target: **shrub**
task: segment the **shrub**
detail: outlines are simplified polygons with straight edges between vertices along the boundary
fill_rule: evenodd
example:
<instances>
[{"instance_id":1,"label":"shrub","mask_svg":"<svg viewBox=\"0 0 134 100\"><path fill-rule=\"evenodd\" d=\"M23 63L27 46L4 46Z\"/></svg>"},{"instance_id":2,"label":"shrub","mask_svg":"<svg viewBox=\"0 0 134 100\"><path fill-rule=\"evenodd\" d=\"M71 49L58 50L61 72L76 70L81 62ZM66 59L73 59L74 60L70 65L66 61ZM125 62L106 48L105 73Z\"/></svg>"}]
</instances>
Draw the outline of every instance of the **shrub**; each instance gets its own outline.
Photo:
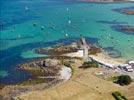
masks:
<instances>
[{"instance_id":1,"label":"shrub","mask_svg":"<svg viewBox=\"0 0 134 100\"><path fill-rule=\"evenodd\" d=\"M117 91L112 93L113 97L117 100L128 100L125 96L120 93L120 92Z\"/></svg>"},{"instance_id":2,"label":"shrub","mask_svg":"<svg viewBox=\"0 0 134 100\"><path fill-rule=\"evenodd\" d=\"M96 61L87 61L89 62L84 62L82 66L82 68L89 68L93 67L94 68L98 68L99 65L98 64Z\"/></svg>"},{"instance_id":3,"label":"shrub","mask_svg":"<svg viewBox=\"0 0 134 100\"><path fill-rule=\"evenodd\" d=\"M123 85L129 85L132 81L131 77L127 75L122 75L118 77L117 82L118 84Z\"/></svg>"}]
</instances>

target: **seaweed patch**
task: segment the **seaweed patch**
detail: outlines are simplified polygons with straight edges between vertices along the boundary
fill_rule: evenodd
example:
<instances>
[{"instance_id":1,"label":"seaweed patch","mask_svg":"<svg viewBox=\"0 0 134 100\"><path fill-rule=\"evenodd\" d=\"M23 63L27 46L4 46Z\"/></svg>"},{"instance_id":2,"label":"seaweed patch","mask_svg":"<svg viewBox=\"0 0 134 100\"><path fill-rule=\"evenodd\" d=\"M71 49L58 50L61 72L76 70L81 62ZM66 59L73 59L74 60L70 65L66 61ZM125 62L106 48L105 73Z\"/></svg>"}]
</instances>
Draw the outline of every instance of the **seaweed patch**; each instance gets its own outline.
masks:
<instances>
[{"instance_id":1,"label":"seaweed patch","mask_svg":"<svg viewBox=\"0 0 134 100\"><path fill-rule=\"evenodd\" d=\"M114 25L112 26L111 27L111 28L117 31L122 32L129 35L134 35L134 26L126 25Z\"/></svg>"}]
</instances>

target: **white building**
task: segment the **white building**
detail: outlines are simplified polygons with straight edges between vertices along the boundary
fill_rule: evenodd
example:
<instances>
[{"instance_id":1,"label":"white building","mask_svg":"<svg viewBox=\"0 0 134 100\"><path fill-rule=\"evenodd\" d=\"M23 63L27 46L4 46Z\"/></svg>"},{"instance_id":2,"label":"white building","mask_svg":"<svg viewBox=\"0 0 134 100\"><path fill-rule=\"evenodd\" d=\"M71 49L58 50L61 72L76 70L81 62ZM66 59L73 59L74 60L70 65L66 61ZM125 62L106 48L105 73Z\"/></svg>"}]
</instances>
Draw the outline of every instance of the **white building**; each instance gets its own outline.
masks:
<instances>
[{"instance_id":1,"label":"white building","mask_svg":"<svg viewBox=\"0 0 134 100\"><path fill-rule=\"evenodd\" d=\"M134 70L130 64L128 63L129 64L125 64L119 65L119 69L120 67L123 71L124 70L128 72L133 72Z\"/></svg>"}]
</instances>

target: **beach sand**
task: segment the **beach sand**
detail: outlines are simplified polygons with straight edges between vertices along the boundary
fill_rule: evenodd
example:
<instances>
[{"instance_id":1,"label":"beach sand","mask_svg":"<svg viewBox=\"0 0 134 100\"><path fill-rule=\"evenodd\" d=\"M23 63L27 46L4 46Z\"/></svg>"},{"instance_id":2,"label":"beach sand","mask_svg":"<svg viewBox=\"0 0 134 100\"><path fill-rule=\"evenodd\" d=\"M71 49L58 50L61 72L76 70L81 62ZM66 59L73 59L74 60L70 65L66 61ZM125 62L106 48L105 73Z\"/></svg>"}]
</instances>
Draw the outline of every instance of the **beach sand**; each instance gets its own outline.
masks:
<instances>
[{"instance_id":1,"label":"beach sand","mask_svg":"<svg viewBox=\"0 0 134 100\"><path fill-rule=\"evenodd\" d=\"M107 53L103 52L99 53L95 55L88 55L91 57L103 62L115 65L116 66L117 66L126 62L126 60L121 58L114 58L110 57Z\"/></svg>"},{"instance_id":2,"label":"beach sand","mask_svg":"<svg viewBox=\"0 0 134 100\"><path fill-rule=\"evenodd\" d=\"M113 58L109 56L106 52L102 51L102 52L95 55L89 55L89 57L96 59L99 61L100 61L111 64L116 66L122 64L126 62L126 60L121 58ZM65 54L65 56L74 57L83 57L83 53L82 50L80 50L77 52Z\"/></svg>"}]
</instances>

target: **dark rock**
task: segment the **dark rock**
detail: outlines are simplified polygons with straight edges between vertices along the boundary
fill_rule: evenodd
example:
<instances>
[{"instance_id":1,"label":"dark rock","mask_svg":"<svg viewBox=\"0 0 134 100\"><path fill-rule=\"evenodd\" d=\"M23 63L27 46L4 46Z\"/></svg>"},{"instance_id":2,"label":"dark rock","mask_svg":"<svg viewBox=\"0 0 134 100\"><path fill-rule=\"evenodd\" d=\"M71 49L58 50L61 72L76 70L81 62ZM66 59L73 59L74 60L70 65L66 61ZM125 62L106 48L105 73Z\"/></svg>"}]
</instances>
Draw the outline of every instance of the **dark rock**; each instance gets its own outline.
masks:
<instances>
[{"instance_id":1,"label":"dark rock","mask_svg":"<svg viewBox=\"0 0 134 100\"><path fill-rule=\"evenodd\" d=\"M129 35L134 35L134 26L126 25L114 25L111 27L117 31L122 32Z\"/></svg>"}]
</instances>

